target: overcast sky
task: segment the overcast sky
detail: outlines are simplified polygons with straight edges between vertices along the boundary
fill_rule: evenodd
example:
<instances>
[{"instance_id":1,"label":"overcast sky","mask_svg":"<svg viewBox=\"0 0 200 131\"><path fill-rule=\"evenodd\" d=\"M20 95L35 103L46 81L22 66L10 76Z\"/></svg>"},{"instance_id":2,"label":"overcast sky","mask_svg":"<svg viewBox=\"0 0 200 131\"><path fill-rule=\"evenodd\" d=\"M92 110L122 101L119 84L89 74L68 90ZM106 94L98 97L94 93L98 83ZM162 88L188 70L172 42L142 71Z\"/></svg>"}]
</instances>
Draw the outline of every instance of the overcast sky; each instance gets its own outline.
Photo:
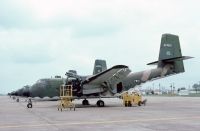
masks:
<instances>
[{"instance_id":1,"label":"overcast sky","mask_svg":"<svg viewBox=\"0 0 200 131\"><path fill-rule=\"evenodd\" d=\"M178 35L181 43L182 50L182 54L196 57L193 59L185 61L185 73L169 77L158 81L154 81L155 86L159 84L168 86L174 81L177 88L183 86L188 86L200 81L199 77L200 63L200 36L200 4L199 0L1 0L0 3L0 93L7 93L20 88L25 85L31 85L41 78L50 78L51 76L60 75L65 77L64 73L70 69L76 69L78 74L85 75L92 74L95 59L106 59L108 67L118 64L128 65L133 72L145 70L145 69L156 68L153 66L147 66L146 64L157 60L158 58L161 35L164 33L170 33ZM152 85L152 82L142 86Z\"/></svg>"}]
</instances>

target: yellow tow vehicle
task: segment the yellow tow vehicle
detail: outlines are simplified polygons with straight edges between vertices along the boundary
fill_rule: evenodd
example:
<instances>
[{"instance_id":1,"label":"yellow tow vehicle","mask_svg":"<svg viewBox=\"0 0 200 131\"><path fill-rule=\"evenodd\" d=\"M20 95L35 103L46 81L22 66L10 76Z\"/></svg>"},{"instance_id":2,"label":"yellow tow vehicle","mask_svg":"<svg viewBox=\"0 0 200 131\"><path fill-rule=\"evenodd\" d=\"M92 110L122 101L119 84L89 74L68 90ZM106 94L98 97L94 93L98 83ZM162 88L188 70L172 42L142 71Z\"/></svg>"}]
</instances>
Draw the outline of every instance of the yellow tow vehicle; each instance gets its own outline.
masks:
<instances>
[{"instance_id":1,"label":"yellow tow vehicle","mask_svg":"<svg viewBox=\"0 0 200 131\"><path fill-rule=\"evenodd\" d=\"M146 100L142 100L142 98L141 94L140 94L136 92L134 92L130 94L127 92L126 92L122 94L123 104L125 107L131 107L132 105L136 105L141 106L142 104L145 105L147 100L145 99Z\"/></svg>"}]
</instances>

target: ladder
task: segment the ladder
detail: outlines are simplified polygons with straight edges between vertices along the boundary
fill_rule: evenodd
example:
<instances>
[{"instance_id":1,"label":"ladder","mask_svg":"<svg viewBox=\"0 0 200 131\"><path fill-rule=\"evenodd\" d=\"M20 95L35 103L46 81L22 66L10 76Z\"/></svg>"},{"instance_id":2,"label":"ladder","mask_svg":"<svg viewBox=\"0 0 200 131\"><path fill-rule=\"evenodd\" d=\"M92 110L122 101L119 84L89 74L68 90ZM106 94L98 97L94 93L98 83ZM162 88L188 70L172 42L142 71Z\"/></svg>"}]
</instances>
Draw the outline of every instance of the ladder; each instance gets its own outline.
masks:
<instances>
[{"instance_id":1,"label":"ladder","mask_svg":"<svg viewBox=\"0 0 200 131\"><path fill-rule=\"evenodd\" d=\"M75 112L75 104L71 101L73 101L73 86L71 85L61 85L60 88L60 102L58 106L58 112L59 110L61 111L66 108L70 108L70 110L73 108Z\"/></svg>"}]
</instances>

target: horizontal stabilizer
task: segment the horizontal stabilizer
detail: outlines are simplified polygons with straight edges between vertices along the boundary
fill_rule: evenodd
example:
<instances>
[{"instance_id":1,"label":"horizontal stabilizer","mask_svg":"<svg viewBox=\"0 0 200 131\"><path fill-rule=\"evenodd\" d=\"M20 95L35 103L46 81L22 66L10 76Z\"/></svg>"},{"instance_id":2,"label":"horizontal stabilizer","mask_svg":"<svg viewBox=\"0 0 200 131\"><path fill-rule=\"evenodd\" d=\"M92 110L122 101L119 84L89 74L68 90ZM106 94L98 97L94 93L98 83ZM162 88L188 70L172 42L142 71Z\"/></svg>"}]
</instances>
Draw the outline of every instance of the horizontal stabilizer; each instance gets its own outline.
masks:
<instances>
[{"instance_id":1,"label":"horizontal stabilizer","mask_svg":"<svg viewBox=\"0 0 200 131\"><path fill-rule=\"evenodd\" d=\"M167 59L160 60L163 62L171 62L176 61L185 60L193 58L194 57L186 56L180 56L182 57L178 57ZM147 65L156 65L160 62L159 61L155 61L155 62L148 63Z\"/></svg>"}]
</instances>

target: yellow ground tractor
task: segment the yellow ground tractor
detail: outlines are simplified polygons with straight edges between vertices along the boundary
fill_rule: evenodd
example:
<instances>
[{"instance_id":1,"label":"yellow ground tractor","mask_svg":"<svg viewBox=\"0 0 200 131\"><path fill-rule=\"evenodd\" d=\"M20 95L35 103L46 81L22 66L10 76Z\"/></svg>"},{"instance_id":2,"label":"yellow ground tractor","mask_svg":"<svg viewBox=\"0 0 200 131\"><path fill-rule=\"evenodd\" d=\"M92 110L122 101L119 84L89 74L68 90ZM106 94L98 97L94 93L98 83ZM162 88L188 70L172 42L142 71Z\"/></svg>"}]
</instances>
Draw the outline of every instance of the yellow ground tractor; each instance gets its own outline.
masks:
<instances>
[{"instance_id":1,"label":"yellow ground tractor","mask_svg":"<svg viewBox=\"0 0 200 131\"><path fill-rule=\"evenodd\" d=\"M60 88L60 104L58 106L58 110L62 111L62 110L66 108L70 108L70 110L73 108L75 112L75 104L71 101L73 101L73 91L72 93L73 86L71 85L61 85Z\"/></svg>"},{"instance_id":2,"label":"yellow ground tractor","mask_svg":"<svg viewBox=\"0 0 200 131\"><path fill-rule=\"evenodd\" d=\"M146 99L144 100L142 100L142 97L139 93L135 92L134 92L130 94L127 92L126 92L122 94L123 104L125 107L131 107L132 105L136 105L141 106L142 104L145 105L147 101Z\"/></svg>"}]
</instances>

